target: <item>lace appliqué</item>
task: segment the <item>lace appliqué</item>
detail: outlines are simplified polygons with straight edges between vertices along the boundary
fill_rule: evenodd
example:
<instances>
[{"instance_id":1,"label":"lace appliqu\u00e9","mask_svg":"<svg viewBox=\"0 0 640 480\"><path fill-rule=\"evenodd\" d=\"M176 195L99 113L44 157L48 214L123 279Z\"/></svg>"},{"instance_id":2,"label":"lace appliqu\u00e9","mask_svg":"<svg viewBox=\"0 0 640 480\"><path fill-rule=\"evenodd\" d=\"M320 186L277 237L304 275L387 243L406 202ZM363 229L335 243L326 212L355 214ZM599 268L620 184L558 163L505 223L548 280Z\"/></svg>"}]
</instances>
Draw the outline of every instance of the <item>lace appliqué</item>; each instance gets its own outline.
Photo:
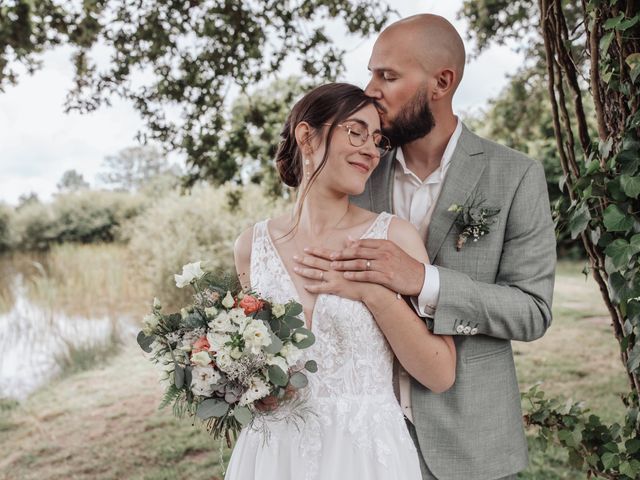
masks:
<instances>
[{"instance_id":1,"label":"lace appliqu\u00e9","mask_svg":"<svg viewBox=\"0 0 640 480\"><path fill-rule=\"evenodd\" d=\"M370 312L363 303L331 295L322 294L316 299L312 329L317 342L305 352L305 357L315 359L318 365L318 372L309 376L308 400L314 412L303 425L299 433L300 454L308 464L307 479L312 480L318 476L324 430L344 430L356 443L359 449L368 450L385 467L391 452L398 448L398 437L386 438L391 424L395 430L399 423L404 428L404 418L393 391L392 381L394 355ZM279 303L284 303L293 298L299 301L295 287L269 235L266 220L255 225L251 258L251 284L256 292ZM361 238L386 239L392 215L382 212ZM415 448L408 434L401 437L402 448Z\"/></svg>"}]
</instances>

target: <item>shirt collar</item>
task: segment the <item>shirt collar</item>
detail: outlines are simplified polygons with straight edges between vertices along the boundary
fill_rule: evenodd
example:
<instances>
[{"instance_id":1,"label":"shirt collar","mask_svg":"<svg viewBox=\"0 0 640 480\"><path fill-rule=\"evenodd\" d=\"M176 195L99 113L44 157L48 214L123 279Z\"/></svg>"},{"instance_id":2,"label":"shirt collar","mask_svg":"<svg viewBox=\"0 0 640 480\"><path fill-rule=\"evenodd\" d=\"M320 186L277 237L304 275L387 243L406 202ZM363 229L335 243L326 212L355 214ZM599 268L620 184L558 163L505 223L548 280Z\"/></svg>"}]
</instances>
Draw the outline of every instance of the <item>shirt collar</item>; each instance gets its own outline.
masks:
<instances>
[{"instance_id":1,"label":"shirt collar","mask_svg":"<svg viewBox=\"0 0 640 480\"><path fill-rule=\"evenodd\" d=\"M459 117L457 117L457 124L455 129L449 140L442 157L440 165L423 183L432 183L441 181L449 165L458 142L462 132L462 123ZM402 148L398 148L396 155L396 159L402 168L404 174L415 176L415 175L406 165Z\"/></svg>"}]
</instances>

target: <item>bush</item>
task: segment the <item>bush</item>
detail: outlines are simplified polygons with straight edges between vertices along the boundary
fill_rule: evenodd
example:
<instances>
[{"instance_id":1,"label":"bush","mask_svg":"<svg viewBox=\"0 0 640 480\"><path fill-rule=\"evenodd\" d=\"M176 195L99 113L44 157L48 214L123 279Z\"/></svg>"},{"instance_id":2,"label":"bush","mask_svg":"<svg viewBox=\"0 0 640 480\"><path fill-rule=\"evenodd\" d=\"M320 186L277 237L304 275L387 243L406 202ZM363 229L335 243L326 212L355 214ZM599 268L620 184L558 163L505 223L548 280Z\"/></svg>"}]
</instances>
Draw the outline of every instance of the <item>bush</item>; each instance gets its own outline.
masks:
<instances>
[{"instance_id":1,"label":"bush","mask_svg":"<svg viewBox=\"0 0 640 480\"><path fill-rule=\"evenodd\" d=\"M238 235L257 221L269 217L285 208L284 200L273 200L257 185L249 185L241 189L228 184L222 187L203 185L194 188L189 195L172 194L157 202L127 226L126 233L130 240L129 247L145 276L152 283L154 294L170 304L180 299L182 294L176 288L172 274L180 272L185 263L201 260L206 261L211 268L233 269L233 242Z\"/></svg>"},{"instance_id":2,"label":"bush","mask_svg":"<svg viewBox=\"0 0 640 480\"><path fill-rule=\"evenodd\" d=\"M18 247L24 249L46 249L53 243L74 242L84 243L107 242L122 240L121 231L122 225L143 211L146 205L144 197L123 192L86 190L57 196L51 204L33 203L24 206L16 211L15 226L15 235Z\"/></svg>"},{"instance_id":3,"label":"bush","mask_svg":"<svg viewBox=\"0 0 640 480\"><path fill-rule=\"evenodd\" d=\"M11 247L11 231L10 229L11 225L12 209L8 206L6 204L0 203L0 252L7 250Z\"/></svg>"}]
</instances>

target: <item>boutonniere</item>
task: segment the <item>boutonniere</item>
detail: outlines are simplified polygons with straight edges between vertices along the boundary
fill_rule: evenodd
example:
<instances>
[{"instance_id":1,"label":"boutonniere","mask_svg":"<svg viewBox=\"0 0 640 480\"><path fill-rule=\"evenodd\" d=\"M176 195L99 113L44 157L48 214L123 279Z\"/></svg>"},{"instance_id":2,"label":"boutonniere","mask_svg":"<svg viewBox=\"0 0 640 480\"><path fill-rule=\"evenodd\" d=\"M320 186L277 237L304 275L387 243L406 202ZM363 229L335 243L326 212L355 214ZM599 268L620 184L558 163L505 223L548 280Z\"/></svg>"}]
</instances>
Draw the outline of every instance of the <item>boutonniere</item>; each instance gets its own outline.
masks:
<instances>
[{"instance_id":1,"label":"boutonniere","mask_svg":"<svg viewBox=\"0 0 640 480\"><path fill-rule=\"evenodd\" d=\"M477 242L482 237L490 232L490 226L496 221L491 219L500 212L500 208L489 207L484 205L484 199L473 199L464 205L452 204L447 211L457 212L457 216L455 222L459 229L459 234L456 243L456 250L460 251L468 239L472 238L473 242Z\"/></svg>"}]
</instances>

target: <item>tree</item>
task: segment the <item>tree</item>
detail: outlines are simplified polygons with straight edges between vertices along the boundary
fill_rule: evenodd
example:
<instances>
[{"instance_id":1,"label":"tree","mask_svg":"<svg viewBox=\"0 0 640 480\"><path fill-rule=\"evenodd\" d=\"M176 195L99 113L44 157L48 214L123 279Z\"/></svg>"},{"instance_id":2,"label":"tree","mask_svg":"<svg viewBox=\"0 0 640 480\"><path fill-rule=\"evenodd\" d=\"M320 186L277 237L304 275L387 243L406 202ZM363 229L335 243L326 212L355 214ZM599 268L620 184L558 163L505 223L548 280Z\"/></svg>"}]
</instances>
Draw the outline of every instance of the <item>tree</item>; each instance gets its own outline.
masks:
<instances>
[{"instance_id":1,"label":"tree","mask_svg":"<svg viewBox=\"0 0 640 480\"><path fill-rule=\"evenodd\" d=\"M24 64L30 72L36 69L39 53L56 45L67 44L74 46L75 83L68 96L66 109L87 112L94 110L114 96L130 100L145 120L147 128L140 136L141 140L156 140L168 149L182 151L192 169L191 181L204 176L219 184L231 178L238 172L238 165L227 160L221 140L226 121L225 102L233 86L245 91L265 80L272 79L287 59L295 59L301 66L301 75L318 82L335 79L343 70L344 47L334 45L325 32L325 25L330 18L339 21L352 35L368 35L381 29L392 11L383 0L304 0L299 2L263 0L244 2L228 0L175 0L164 2L132 2L124 0L94 0L79 2L68 2L61 0L15 0L9 5L0 7L0 87L17 80L14 64ZM111 50L111 60L105 69L100 69L92 56L92 48L99 44Z\"/></svg>"},{"instance_id":2,"label":"tree","mask_svg":"<svg viewBox=\"0 0 640 480\"><path fill-rule=\"evenodd\" d=\"M128 191L137 190L159 175L167 172L176 167L171 167L166 157L156 148L147 146L145 147L136 146L123 149L117 155L106 157L102 165L104 171L98 175L98 179L102 182L116 188Z\"/></svg>"},{"instance_id":3,"label":"tree","mask_svg":"<svg viewBox=\"0 0 640 480\"><path fill-rule=\"evenodd\" d=\"M57 185L58 190L62 192L72 192L89 188L89 183L85 181L83 175L79 173L74 169L72 169L64 172L60 180Z\"/></svg>"},{"instance_id":4,"label":"tree","mask_svg":"<svg viewBox=\"0 0 640 480\"><path fill-rule=\"evenodd\" d=\"M539 0L536 11L532 2L521 1L516 4L529 8L530 15L517 16L501 15L502 1L490 0L482 2L484 8L475 8L470 1L465 2L465 11L477 14L474 25L480 30L480 42L507 38L516 30L529 27L532 18L539 22L541 35L537 43L543 45L547 87L555 141L563 177L562 192L569 202L567 229L573 238L580 238L594 277L611 316L614 335L620 346L620 355L629 378L629 392L624 399L628 414L620 424L604 425L596 415L588 415L578 404L565 408L554 400L546 400L543 393L534 389L524 396L532 403L527 418L530 424L540 427L540 440L544 443L553 440L566 448L574 465L585 468L589 474L614 479L634 479L640 476L640 203L640 55L640 14L637 1L609 0L584 0L580 2ZM595 113L595 132L589 128L588 103L593 105Z\"/></svg>"}]
</instances>

